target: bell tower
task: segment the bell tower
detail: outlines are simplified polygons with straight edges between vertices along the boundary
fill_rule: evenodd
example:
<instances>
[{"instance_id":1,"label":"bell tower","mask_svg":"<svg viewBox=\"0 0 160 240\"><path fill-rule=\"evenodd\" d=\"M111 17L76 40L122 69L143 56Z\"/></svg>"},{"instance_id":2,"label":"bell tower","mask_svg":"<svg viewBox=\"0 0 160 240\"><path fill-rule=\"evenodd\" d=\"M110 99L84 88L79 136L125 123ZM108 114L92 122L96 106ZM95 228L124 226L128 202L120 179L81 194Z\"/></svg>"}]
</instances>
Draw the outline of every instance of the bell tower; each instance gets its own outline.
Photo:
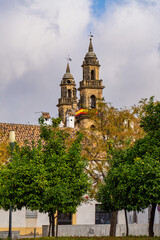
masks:
<instances>
[{"instance_id":1,"label":"bell tower","mask_svg":"<svg viewBox=\"0 0 160 240\"><path fill-rule=\"evenodd\" d=\"M70 111L74 111L74 113L77 109L77 102L76 89L76 85L73 76L70 72L69 62L67 63L66 72L63 77L60 84L61 88L61 98L58 99L58 104L57 104L59 115L59 116L62 120L62 122L66 124L66 119L67 113Z\"/></svg>"},{"instance_id":2,"label":"bell tower","mask_svg":"<svg viewBox=\"0 0 160 240\"><path fill-rule=\"evenodd\" d=\"M89 109L96 108L96 105L97 99L102 99L102 91L104 87L102 84L102 80L100 79L99 78L99 71L100 65L96 55L93 51L92 38L90 38L90 41L88 51L85 56L82 66L83 72L83 79L84 80L80 81L80 85L78 89L80 93L80 99L78 105L79 109L81 109L79 113L77 111L76 116L76 121L78 126L81 127L87 127L86 125L90 124L89 123L89 118L87 121L87 115L84 113L87 111L82 111L82 109Z\"/></svg>"}]
</instances>

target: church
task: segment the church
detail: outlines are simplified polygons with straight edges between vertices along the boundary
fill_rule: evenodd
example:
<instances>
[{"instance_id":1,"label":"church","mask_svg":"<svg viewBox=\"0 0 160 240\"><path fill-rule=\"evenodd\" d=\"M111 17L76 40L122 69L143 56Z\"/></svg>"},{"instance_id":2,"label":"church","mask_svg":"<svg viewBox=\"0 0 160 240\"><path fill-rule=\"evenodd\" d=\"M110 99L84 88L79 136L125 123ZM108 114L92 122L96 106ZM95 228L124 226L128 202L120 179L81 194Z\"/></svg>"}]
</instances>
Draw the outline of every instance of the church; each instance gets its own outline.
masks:
<instances>
[{"instance_id":1,"label":"church","mask_svg":"<svg viewBox=\"0 0 160 240\"><path fill-rule=\"evenodd\" d=\"M99 70L100 66L99 61L96 55L93 50L92 37L90 40L88 51L85 56L82 64L83 74L82 81L80 81L78 89L76 89L76 86L73 75L70 72L69 62L67 63L66 72L63 77L60 85L61 89L61 96L58 100L57 108L58 107L59 116L66 127L70 127L78 129L85 128L90 128L92 124L87 115L87 109L91 109L96 108L96 99L102 99L103 81L99 77ZM77 94L77 90L79 91L80 98L78 102Z\"/></svg>"},{"instance_id":2,"label":"church","mask_svg":"<svg viewBox=\"0 0 160 240\"><path fill-rule=\"evenodd\" d=\"M68 127L76 129L91 128L94 123L89 118L87 114L87 109L95 109L98 99L102 99L104 86L102 81L99 76L99 70L100 66L99 61L93 49L92 37L90 38L88 50L84 58L82 65L83 75L78 87L76 88L75 80L70 70L69 61L68 61L65 74L64 74L60 84L61 94L57 104L59 116L62 120L61 127ZM77 208L77 212L74 214L68 214L68 216L61 215L59 221L60 226L59 233L60 235L94 236L94 235L101 236L109 235L109 226L111 215L102 211L98 206L99 204L94 200L89 201L85 201L82 205ZM37 235L41 235L43 227L49 224L48 215L27 209L24 208L20 211L13 212L13 218L12 231L19 231L21 236L28 235L33 235L34 231L36 231ZM30 144L34 138L37 143L40 133L40 126L38 125L12 124L6 123L0 123L0 130L2 134L0 138L0 142L7 141L10 131L15 131L16 135L16 142L21 145L26 139ZM145 209L143 213L138 213L136 218L134 218L133 212L128 213L128 217L130 226L130 235L147 235L147 227L148 223L149 209ZM118 212L117 227L117 235L121 236L125 234L125 219L123 211ZM8 219L9 213L1 209L0 212L0 231L8 231ZM160 222L160 213L156 209L155 223L157 229L156 231L156 235L160 235L160 230L159 226ZM48 113L43 113L45 121L49 124L50 117ZM80 97L78 101L77 94L78 89Z\"/></svg>"},{"instance_id":3,"label":"church","mask_svg":"<svg viewBox=\"0 0 160 240\"><path fill-rule=\"evenodd\" d=\"M104 87L100 78L99 80L99 71L100 65L97 57L93 50L92 38L90 38L89 46L88 51L85 56L82 64L83 74L82 80L79 84L78 90L76 87L75 81L73 76L70 71L69 60L66 68L66 73L64 74L60 84L61 90L61 95L57 103L59 117L63 120L60 127L70 127L76 129L86 128L90 128L93 123L89 118L87 114L87 109L92 109L96 108L96 99L102 99L102 91ZM70 214L66 216L62 214L59 219L59 225L89 225L87 226L104 223L109 223L110 219L110 214L105 213L105 220L103 216L102 218L103 213L99 209L97 203L93 199L93 201L85 203L78 207L76 214ZM42 235L42 225L49 225L48 215L40 213L37 211L32 211L24 208L20 211L13 212L13 220L12 231L20 231L20 235L24 235L33 234L35 228L37 234ZM26 139L30 144L34 138L35 143L38 141L40 133L40 125L32 125L5 123L0 123L0 130L2 134L0 142L7 141L10 131L15 131L16 138L16 142L22 146ZM8 231L8 213L3 210L0 210L0 231ZM49 113L42 113L46 123L49 124L51 123ZM77 89L79 92L80 97L79 102L77 96Z\"/></svg>"}]
</instances>

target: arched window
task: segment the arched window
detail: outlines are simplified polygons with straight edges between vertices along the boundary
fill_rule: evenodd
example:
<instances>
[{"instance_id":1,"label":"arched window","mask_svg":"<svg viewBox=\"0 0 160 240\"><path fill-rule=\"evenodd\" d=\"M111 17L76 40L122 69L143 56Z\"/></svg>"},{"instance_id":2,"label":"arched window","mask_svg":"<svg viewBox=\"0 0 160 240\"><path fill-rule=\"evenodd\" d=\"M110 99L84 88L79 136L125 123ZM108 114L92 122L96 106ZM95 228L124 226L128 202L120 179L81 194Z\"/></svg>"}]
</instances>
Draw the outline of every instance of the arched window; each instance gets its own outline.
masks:
<instances>
[{"instance_id":1,"label":"arched window","mask_svg":"<svg viewBox=\"0 0 160 240\"><path fill-rule=\"evenodd\" d=\"M92 95L90 99L90 107L92 108L96 108L96 99L95 95Z\"/></svg>"},{"instance_id":2,"label":"arched window","mask_svg":"<svg viewBox=\"0 0 160 240\"><path fill-rule=\"evenodd\" d=\"M91 70L91 80L95 80L95 75L94 70Z\"/></svg>"},{"instance_id":3,"label":"arched window","mask_svg":"<svg viewBox=\"0 0 160 240\"><path fill-rule=\"evenodd\" d=\"M90 128L91 131L94 131L95 130L95 126L93 125L91 125Z\"/></svg>"},{"instance_id":4,"label":"arched window","mask_svg":"<svg viewBox=\"0 0 160 240\"><path fill-rule=\"evenodd\" d=\"M68 98L71 98L71 89L68 89Z\"/></svg>"}]
</instances>

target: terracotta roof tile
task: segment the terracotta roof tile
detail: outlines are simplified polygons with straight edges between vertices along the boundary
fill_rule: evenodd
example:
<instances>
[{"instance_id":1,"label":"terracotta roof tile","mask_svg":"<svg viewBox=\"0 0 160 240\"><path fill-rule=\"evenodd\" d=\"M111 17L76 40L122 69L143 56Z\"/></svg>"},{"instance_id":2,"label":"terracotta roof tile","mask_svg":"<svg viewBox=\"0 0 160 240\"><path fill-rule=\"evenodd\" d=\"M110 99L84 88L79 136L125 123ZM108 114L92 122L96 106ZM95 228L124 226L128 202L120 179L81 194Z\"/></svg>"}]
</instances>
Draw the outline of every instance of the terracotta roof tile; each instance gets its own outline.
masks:
<instances>
[{"instance_id":1,"label":"terracotta roof tile","mask_svg":"<svg viewBox=\"0 0 160 240\"><path fill-rule=\"evenodd\" d=\"M18 144L23 145L24 141L26 140L31 144L34 139L35 143L37 143L40 138L40 126L38 125L34 125L20 124L4 123L0 123L0 134L1 132L0 139L0 143L5 142L9 142L9 132L11 131L15 131L16 141Z\"/></svg>"}]
</instances>

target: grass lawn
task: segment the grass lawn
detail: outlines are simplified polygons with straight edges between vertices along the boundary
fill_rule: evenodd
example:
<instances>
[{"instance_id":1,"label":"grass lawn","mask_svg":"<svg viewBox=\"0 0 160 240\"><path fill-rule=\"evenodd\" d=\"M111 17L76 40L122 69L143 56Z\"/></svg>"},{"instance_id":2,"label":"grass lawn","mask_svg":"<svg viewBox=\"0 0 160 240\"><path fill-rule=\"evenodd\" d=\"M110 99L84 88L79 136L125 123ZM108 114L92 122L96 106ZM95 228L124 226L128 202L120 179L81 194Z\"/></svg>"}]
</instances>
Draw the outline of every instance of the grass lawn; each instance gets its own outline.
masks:
<instances>
[{"instance_id":1,"label":"grass lawn","mask_svg":"<svg viewBox=\"0 0 160 240\"><path fill-rule=\"evenodd\" d=\"M160 240L160 237L143 237L141 236L137 237L129 236L127 237L58 237L57 240L153 240L151 239L156 240ZM53 237L41 237L39 238L24 238L20 240L54 240L57 238Z\"/></svg>"}]
</instances>

